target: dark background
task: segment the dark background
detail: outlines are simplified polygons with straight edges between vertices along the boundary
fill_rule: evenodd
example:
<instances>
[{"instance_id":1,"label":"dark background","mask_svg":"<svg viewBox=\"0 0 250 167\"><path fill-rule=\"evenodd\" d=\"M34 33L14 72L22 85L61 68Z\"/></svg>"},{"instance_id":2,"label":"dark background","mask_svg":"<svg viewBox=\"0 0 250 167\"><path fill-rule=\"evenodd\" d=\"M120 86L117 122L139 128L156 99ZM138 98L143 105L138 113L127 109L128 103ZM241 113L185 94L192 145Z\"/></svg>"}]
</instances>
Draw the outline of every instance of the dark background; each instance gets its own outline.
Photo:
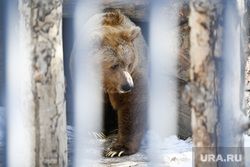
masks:
<instances>
[{"instance_id":1,"label":"dark background","mask_svg":"<svg viewBox=\"0 0 250 167\"><path fill-rule=\"evenodd\" d=\"M65 93L66 103L67 120L67 124L72 125L73 125L73 105L72 85L70 71L69 65L69 61L71 53L73 46L74 40L73 23L74 23L72 18L63 18L63 23L62 27L63 33L63 43L64 61L64 70L66 81L66 95Z\"/></svg>"}]
</instances>

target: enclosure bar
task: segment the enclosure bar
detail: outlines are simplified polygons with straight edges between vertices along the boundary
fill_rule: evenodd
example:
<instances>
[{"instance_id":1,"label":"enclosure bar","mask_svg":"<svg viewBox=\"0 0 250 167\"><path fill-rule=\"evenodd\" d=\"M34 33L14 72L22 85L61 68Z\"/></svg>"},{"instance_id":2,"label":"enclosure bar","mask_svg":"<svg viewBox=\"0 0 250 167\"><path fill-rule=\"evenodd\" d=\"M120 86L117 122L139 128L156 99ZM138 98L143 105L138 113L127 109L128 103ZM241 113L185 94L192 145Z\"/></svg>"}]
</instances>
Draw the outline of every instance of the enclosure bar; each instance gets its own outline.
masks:
<instances>
[{"instance_id":1,"label":"enclosure bar","mask_svg":"<svg viewBox=\"0 0 250 167\"><path fill-rule=\"evenodd\" d=\"M149 125L150 133L153 133L149 139L149 153L152 163L157 163L161 157L159 145L153 141L155 136L165 137L169 137L171 135L176 135L177 127L177 82L175 77L177 72L176 66L177 64L177 57L178 49L177 45L178 33L178 13L179 5L171 5L171 3L162 1L152 1L152 8L150 12L150 40L149 44L151 53L150 54L150 65L149 108Z\"/></svg>"},{"instance_id":2,"label":"enclosure bar","mask_svg":"<svg viewBox=\"0 0 250 167\"><path fill-rule=\"evenodd\" d=\"M7 92L6 90L7 98L7 158L7 166L11 167L22 166L27 166L32 164L27 164L28 161L30 161L29 151L30 145L29 139L25 138L28 133L25 127L25 122L29 120L27 120L22 112L22 109L20 101L21 93L21 83L22 79L21 74L21 60L20 43L19 23L20 16L18 10L18 3L15 1L14 3L9 1L7 4L7 13L6 30L7 34L6 41L6 78Z\"/></svg>"},{"instance_id":3,"label":"enclosure bar","mask_svg":"<svg viewBox=\"0 0 250 167\"><path fill-rule=\"evenodd\" d=\"M65 88L62 43L62 2L57 0L45 1L41 0L35 1L28 1L20 0L13 3L9 2L8 14L8 21L7 67L8 99L7 103L8 123L8 132L7 143L8 151L8 165L11 166L58 166L63 167L67 166L67 145L66 122L65 100L64 98Z\"/></svg>"},{"instance_id":4,"label":"enclosure bar","mask_svg":"<svg viewBox=\"0 0 250 167\"><path fill-rule=\"evenodd\" d=\"M102 96L101 65L96 66L95 58L90 56L92 51L91 48L99 48L97 45L90 47L91 40L95 40L94 37L90 36L91 32L95 29L99 27L100 20L89 20L94 14L99 13L99 5L94 3L90 5L88 1L86 0L77 3L75 10L74 17L74 33L76 38L73 49L71 57L71 70L73 81L74 119L75 131L74 140L75 138L74 147L74 166L86 166L99 165L100 156L102 156L101 149L101 145L98 144L96 138L99 135L95 135L101 132L102 124ZM89 21L92 23L86 26ZM93 164L94 161L97 164Z\"/></svg>"},{"instance_id":5,"label":"enclosure bar","mask_svg":"<svg viewBox=\"0 0 250 167\"><path fill-rule=\"evenodd\" d=\"M218 137L218 153L225 157L229 153L236 155L241 156L242 161L238 162L233 162L232 166L245 166L244 149L244 145L243 132L242 128L243 124L247 124L248 120L243 110L243 102L245 82L245 63L246 59L243 54L241 42L241 21L239 1L224 1L223 5L225 9L223 15L224 19L223 30L223 40L222 71L223 73L221 89L222 98L220 118L221 128L221 132ZM220 162L222 166L227 166L227 162ZM249 157L249 152L247 148L246 150L248 153L246 157ZM224 147L229 148L228 150L223 149Z\"/></svg>"}]
</instances>

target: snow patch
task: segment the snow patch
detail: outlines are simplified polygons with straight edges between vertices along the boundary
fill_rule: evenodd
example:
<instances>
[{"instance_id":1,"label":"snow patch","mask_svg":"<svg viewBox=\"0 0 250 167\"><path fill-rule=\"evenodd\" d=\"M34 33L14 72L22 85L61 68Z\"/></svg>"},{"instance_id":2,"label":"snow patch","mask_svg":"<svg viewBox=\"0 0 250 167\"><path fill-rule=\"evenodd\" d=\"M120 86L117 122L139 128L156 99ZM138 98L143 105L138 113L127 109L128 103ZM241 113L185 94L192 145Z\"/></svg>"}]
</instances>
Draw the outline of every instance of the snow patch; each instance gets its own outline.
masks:
<instances>
[{"instance_id":1,"label":"snow patch","mask_svg":"<svg viewBox=\"0 0 250 167\"><path fill-rule=\"evenodd\" d=\"M94 142L95 145L102 146L100 151L93 148L88 148L87 152L95 157L99 157L98 161L97 163L96 159L90 160L92 159L85 160L87 166L92 167L125 167L129 166L134 167L163 166L176 167L187 167L192 166L192 142L191 138L184 140L178 139L178 136L171 136L166 138L162 138L149 131L148 131L145 136L142 143L141 147L138 153L129 156L110 158L104 157L103 154L108 147L110 147L113 142L115 142L115 137L109 137L109 140L103 139L95 139L88 142ZM159 161L155 164L151 164L150 159L148 155L148 139L152 139L157 145L156 149L159 151ZM72 127L68 126L68 139L72 141L68 143L70 148L74 137L70 136L74 133Z\"/></svg>"},{"instance_id":2,"label":"snow patch","mask_svg":"<svg viewBox=\"0 0 250 167\"><path fill-rule=\"evenodd\" d=\"M142 167L147 166L159 166L180 167L185 167L192 166L192 142L190 137L186 140L184 140L178 139L178 137L174 135L166 138L162 138L149 131L148 131L145 136L140 149L139 152L133 155L119 158L108 158L102 157L100 163L103 167L107 167L109 166L113 167L120 166L138 166ZM156 148L154 148L158 150L159 155L157 155L159 158L157 164L151 164L150 159L148 155L148 143L147 139L152 139L154 140L152 141L156 143Z\"/></svg>"},{"instance_id":3,"label":"snow patch","mask_svg":"<svg viewBox=\"0 0 250 167\"><path fill-rule=\"evenodd\" d=\"M245 143L244 141L244 147L250 147L250 136L246 135L244 135L244 139Z\"/></svg>"},{"instance_id":4,"label":"snow patch","mask_svg":"<svg viewBox=\"0 0 250 167\"><path fill-rule=\"evenodd\" d=\"M125 167L129 166L134 167L146 167L150 166L169 167L192 167L193 162L192 157L192 139L190 138L183 140L180 139L176 136L170 136L166 138L162 138L152 131L148 131L145 136L142 142L139 152L133 155L116 158L118 157L112 158L103 157L103 153L106 148L111 146L111 143L115 142L115 136L109 138L109 141L104 139L95 139L90 142L94 142L97 145L102 146L103 150L97 150L94 148L88 148L88 152L95 155L100 157L99 161L89 159L85 161L88 167ZM148 155L148 138L152 139L156 144L156 148L154 148L158 150L159 156L158 154L159 160L156 164L152 164ZM72 144L73 140L74 129L70 126L68 126L68 139L71 141L68 143ZM250 136L244 135L245 147L250 147Z\"/></svg>"}]
</instances>

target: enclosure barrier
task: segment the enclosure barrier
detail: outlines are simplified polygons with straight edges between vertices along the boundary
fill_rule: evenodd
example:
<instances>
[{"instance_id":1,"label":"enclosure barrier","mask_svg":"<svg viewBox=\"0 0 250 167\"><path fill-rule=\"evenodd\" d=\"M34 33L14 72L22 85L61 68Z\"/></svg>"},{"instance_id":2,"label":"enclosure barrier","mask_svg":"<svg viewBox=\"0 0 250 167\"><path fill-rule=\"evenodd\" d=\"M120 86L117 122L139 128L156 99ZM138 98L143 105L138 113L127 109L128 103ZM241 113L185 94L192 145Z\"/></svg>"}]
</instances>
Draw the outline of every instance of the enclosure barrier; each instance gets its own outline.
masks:
<instances>
[{"instance_id":1,"label":"enclosure barrier","mask_svg":"<svg viewBox=\"0 0 250 167\"><path fill-rule=\"evenodd\" d=\"M14 167L19 166L68 166L65 97L64 98L65 89L62 40L62 1L53 0L49 1L38 0L34 1L20 0L6 3L6 64L7 105L6 109L7 117L6 148L7 162L6 166ZM189 18L190 36L190 74L188 83L183 97L189 105L192 113L192 138L194 149L194 166L227 166L229 162L217 161L202 161L201 155L227 155L228 151L222 147L231 148L238 155L242 155L242 160L230 163L239 166L249 165L247 158L248 152L244 149L243 132L249 129L250 123L245 114L243 103L244 83L245 57L243 49L245 45L241 14L239 10L247 8L239 6L250 2L241 0L235 1L217 1L191 0L189 4L191 13ZM155 135L164 138L177 134L177 113L178 109L177 86L177 79L178 21L180 6L171 2L159 1L155 2L143 1L128 1L135 5L148 3L150 10L143 5L138 10L132 6L125 6L122 0L89 4L85 1L79 1L74 9L74 31L76 39L73 51L76 56L72 60L72 70L74 101L74 149L73 166L82 166L101 165L100 159L103 155L103 146L95 142L94 136L102 131L102 106L101 73L101 69L92 67L92 61L88 58L89 46L88 29L95 27L97 23L93 23L91 27L83 28L86 22L96 13L104 11L119 11L118 7L120 4L121 11L135 20L149 21L150 28L149 37L149 100L148 104L149 112L149 124L146 135L148 143L148 153L149 165L156 166L161 160L160 149L154 139ZM69 9L65 9L64 16L70 16ZM80 35L85 38L76 38Z\"/></svg>"}]
</instances>

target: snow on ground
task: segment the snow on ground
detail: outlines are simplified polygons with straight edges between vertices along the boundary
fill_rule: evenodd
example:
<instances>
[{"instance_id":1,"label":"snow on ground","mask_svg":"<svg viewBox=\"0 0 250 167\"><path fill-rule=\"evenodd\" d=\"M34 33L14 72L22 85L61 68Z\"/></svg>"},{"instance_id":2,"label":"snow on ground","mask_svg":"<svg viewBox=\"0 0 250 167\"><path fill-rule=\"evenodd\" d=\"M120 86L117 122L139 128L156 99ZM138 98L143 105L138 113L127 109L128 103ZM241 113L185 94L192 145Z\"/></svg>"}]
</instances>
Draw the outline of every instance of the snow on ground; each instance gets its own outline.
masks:
<instances>
[{"instance_id":1,"label":"snow on ground","mask_svg":"<svg viewBox=\"0 0 250 167\"><path fill-rule=\"evenodd\" d=\"M130 156L126 156L118 158L107 158L101 155L104 151L104 149L101 150L101 152L94 149L89 148L88 150L89 154L96 155L100 155L98 159L88 159L86 163L90 167L129 167L127 166L134 167L147 167L151 166L164 167L192 167L192 141L190 137L186 140L181 140L175 136L171 136L167 138L163 138L157 137L154 133L154 136L153 140L157 143L156 148L160 149L159 154L159 160L157 164L150 164L150 158L147 153L148 147L148 143L146 139L151 135L153 135L151 132L147 132L147 133L142 143L141 148L138 153ZM94 144L105 148L112 143L104 139L96 139L91 142L96 143ZM250 136L244 135L245 143L245 147L250 147ZM74 134L70 131L69 139L74 140L70 136ZM68 130L73 130L72 127L68 126ZM246 154L247 156L250 154ZM113 140L115 139L110 139ZM248 149L250 148L245 148Z\"/></svg>"},{"instance_id":2,"label":"snow on ground","mask_svg":"<svg viewBox=\"0 0 250 167\"><path fill-rule=\"evenodd\" d=\"M110 167L127 166L166 166L181 167L185 167L192 166L192 143L190 138L184 141L179 139L175 136L171 136L167 138L161 138L157 136L156 135L153 141L157 143L157 147L159 150L159 155L157 155L159 158L159 162L156 164L150 164L150 158L147 153L148 147L148 143L146 139L147 138L151 135L153 134L149 132L148 131L142 143L140 151L136 154L129 156L118 158L104 158L100 161L103 167L110 166Z\"/></svg>"},{"instance_id":3,"label":"snow on ground","mask_svg":"<svg viewBox=\"0 0 250 167\"><path fill-rule=\"evenodd\" d=\"M250 136L246 135L244 135L244 141L245 139L244 147L250 147Z\"/></svg>"},{"instance_id":4,"label":"snow on ground","mask_svg":"<svg viewBox=\"0 0 250 167\"><path fill-rule=\"evenodd\" d=\"M150 166L171 167L192 167L192 141L190 137L186 140L180 140L175 136L171 136L167 138L162 138L158 137L151 132L147 132L141 146L141 148L138 153L130 156L126 156L118 158L107 158L102 155L104 149L100 150L96 150L91 148L87 149L89 153L95 155L99 155L100 158L96 159L91 159L87 160L88 166L91 167L129 167L127 166L136 167L146 167ZM156 164L151 164L150 159L147 152L148 148L148 144L147 139L150 135L154 136L153 140L157 143L157 147L159 150L159 157L160 161ZM69 161L72 165L73 149L73 138L74 134L72 126L67 126L68 137L69 151ZM5 120L4 117L4 108L0 106L0 149L3 145L3 129ZM109 140L103 139L95 139L91 141L98 145L102 148L106 148L113 142L115 137L114 137ZM245 145L246 149L250 149L250 136L244 135Z\"/></svg>"},{"instance_id":5,"label":"snow on ground","mask_svg":"<svg viewBox=\"0 0 250 167\"><path fill-rule=\"evenodd\" d=\"M109 137L109 140L103 139L95 139L89 142L95 142L90 144L90 145L94 144L100 146L101 150L97 150L92 148L88 148L88 153L94 157L100 157L97 159L90 159L86 160L86 165L90 167L129 167L127 166L136 167L160 166L169 167L192 167L192 142L190 137L186 141L178 139L179 138L175 136L171 136L167 138L162 138L154 136L153 140L157 143L157 147L159 150L159 160L157 164L150 164L150 158L147 153L148 145L147 138L154 133L147 132L141 146L141 148L138 153L134 154L135 155L121 157L109 158L102 156L104 152L105 148L107 148L115 141L115 137ZM72 140L72 127L68 126L68 130L69 140ZM71 149L71 142L69 142L69 153Z\"/></svg>"}]
</instances>

